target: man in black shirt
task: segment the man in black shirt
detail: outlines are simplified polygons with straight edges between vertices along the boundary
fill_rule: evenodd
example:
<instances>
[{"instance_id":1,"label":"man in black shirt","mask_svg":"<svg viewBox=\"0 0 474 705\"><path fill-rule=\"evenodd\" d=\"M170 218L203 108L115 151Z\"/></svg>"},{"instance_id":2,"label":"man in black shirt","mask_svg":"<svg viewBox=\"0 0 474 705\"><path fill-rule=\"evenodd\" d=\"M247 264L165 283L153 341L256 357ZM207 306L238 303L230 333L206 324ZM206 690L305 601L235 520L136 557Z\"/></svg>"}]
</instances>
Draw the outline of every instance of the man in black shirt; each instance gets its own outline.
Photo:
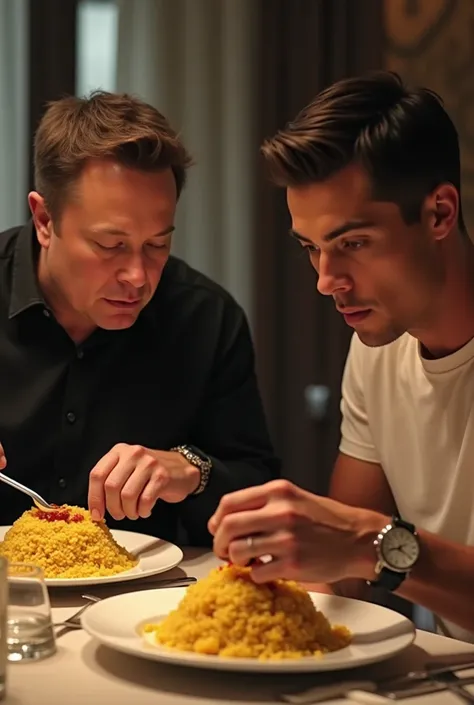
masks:
<instances>
[{"instance_id":1,"label":"man in black shirt","mask_svg":"<svg viewBox=\"0 0 474 705\"><path fill-rule=\"evenodd\" d=\"M245 315L228 293L169 253L177 200L184 185L190 158L166 120L154 108L128 96L98 93L87 99L66 98L51 104L38 129L35 144L35 191L28 196L33 222L0 234L0 443L0 469L39 492L48 502L88 505L95 519L107 515L108 524L176 540L179 522L185 527L189 543L210 544L206 523L225 493L271 480L278 472L265 423L255 377L253 348ZM0 483L0 523L9 524L32 504L27 497Z\"/></svg>"}]
</instances>

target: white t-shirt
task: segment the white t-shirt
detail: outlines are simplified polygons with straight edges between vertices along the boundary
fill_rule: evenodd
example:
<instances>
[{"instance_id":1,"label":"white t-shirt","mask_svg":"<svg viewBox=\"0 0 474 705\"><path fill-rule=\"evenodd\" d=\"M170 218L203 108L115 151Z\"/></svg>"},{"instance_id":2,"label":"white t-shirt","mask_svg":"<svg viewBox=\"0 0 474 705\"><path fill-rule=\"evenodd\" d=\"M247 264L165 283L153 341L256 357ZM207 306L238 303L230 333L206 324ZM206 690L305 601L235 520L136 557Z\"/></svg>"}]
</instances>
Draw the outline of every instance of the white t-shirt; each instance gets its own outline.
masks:
<instances>
[{"instance_id":1,"label":"white t-shirt","mask_svg":"<svg viewBox=\"0 0 474 705\"><path fill-rule=\"evenodd\" d=\"M401 517L428 531L461 544L474 545L474 339L454 353L441 359L429 360L421 357L418 341L407 333L389 345L376 348L366 347L354 333L343 378L341 407L343 415L340 451L352 457L381 464L389 483ZM474 642L474 635L445 621L444 628L454 637Z\"/></svg>"}]
</instances>

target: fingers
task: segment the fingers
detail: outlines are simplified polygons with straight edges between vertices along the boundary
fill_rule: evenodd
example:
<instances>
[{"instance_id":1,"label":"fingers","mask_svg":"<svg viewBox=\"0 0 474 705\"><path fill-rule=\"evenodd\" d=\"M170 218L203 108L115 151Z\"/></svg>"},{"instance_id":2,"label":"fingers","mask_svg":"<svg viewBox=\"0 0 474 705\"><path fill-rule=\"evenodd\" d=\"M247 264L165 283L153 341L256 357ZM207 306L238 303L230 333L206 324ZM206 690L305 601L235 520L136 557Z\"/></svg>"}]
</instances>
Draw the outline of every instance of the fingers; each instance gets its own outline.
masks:
<instances>
[{"instance_id":1,"label":"fingers","mask_svg":"<svg viewBox=\"0 0 474 705\"><path fill-rule=\"evenodd\" d=\"M251 573L252 580L256 583L261 584L283 578L291 579L291 574L289 570L287 562L283 559L273 559L266 563L258 563L252 566Z\"/></svg>"},{"instance_id":2,"label":"fingers","mask_svg":"<svg viewBox=\"0 0 474 705\"><path fill-rule=\"evenodd\" d=\"M145 518L149 517L152 509L169 479L166 470L142 446L131 446L124 444L119 444L103 457L91 471L89 485L89 496L88 500L92 518L96 520L103 518L106 509L114 519L120 520L126 517L130 519Z\"/></svg>"},{"instance_id":3,"label":"fingers","mask_svg":"<svg viewBox=\"0 0 474 705\"><path fill-rule=\"evenodd\" d=\"M148 518L151 514L152 510L168 481L165 475L164 468L160 468L160 472L152 476L144 488L138 500L138 506L137 511L139 516L143 518Z\"/></svg>"},{"instance_id":4,"label":"fingers","mask_svg":"<svg viewBox=\"0 0 474 705\"><path fill-rule=\"evenodd\" d=\"M166 484L167 480L164 468L147 457L141 460L132 471L121 489L120 496L122 510L125 516L131 519L144 518L148 518L159 496L162 489ZM120 468L118 466L111 475Z\"/></svg>"},{"instance_id":5,"label":"fingers","mask_svg":"<svg viewBox=\"0 0 474 705\"><path fill-rule=\"evenodd\" d=\"M148 480L148 476L144 479L136 472L137 464L135 458L127 454L121 458L105 480L104 485L106 507L111 516L116 520L120 520L126 517L133 519L137 519L137 502L136 491L141 491ZM126 485L128 488L124 494Z\"/></svg>"},{"instance_id":6,"label":"fingers","mask_svg":"<svg viewBox=\"0 0 474 705\"><path fill-rule=\"evenodd\" d=\"M220 558L227 558L230 554L229 547L235 540L258 534L271 534L285 526L296 523L297 517L289 518L289 509L284 503L274 503L254 511L250 510L228 515L224 517L219 526L214 537L214 551Z\"/></svg>"},{"instance_id":7,"label":"fingers","mask_svg":"<svg viewBox=\"0 0 474 705\"><path fill-rule=\"evenodd\" d=\"M262 507L272 498L289 496L293 494L296 488L286 480L275 480L263 485L257 486L234 492L223 497L213 517L209 520L208 527L211 534L215 535L216 531L223 520L227 515L239 512L249 511L258 509Z\"/></svg>"},{"instance_id":8,"label":"fingers","mask_svg":"<svg viewBox=\"0 0 474 705\"><path fill-rule=\"evenodd\" d=\"M242 490L226 495L222 498L216 511L209 521L208 526L210 532L213 536L221 523L225 516L234 512L261 508L266 501L265 485Z\"/></svg>"},{"instance_id":9,"label":"fingers","mask_svg":"<svg viewBox=\"0 0 474 705\"><path fill-rule=\"evenodd\" d=\"M255 535L249 534L244 538L240 538L231 542L228 548L229 560L234 564L243 566L247 565L253 560L261 558L265 556L271 556L273 560L283 560L283 559L294 562L297 548L294 534L284 530L277 530L272 533Z\"/></svg>"},{"instance_id":10,"label":"fingers","mask_svg":"<svg viewBox=\"0 0 474 705\"><path fill-rule=\"evenodd\" d=\"M0 470L3 470L6 466L7 465L6 458L2 445L0 443Z\"/></svg>"},{"instance_id":11,"label":"fingers","mask_svg":"<svg viewBox=\"0 0 474 705\"><path fill-rule=\"evenodd\" d=\"M110 473L117 464L120 456L118 448L114 448L101 459L91 471L89 479L88 504L92 519L96 521L103 519L105 512L106 505L105 482Z\"/></svg>"}]
</instances>

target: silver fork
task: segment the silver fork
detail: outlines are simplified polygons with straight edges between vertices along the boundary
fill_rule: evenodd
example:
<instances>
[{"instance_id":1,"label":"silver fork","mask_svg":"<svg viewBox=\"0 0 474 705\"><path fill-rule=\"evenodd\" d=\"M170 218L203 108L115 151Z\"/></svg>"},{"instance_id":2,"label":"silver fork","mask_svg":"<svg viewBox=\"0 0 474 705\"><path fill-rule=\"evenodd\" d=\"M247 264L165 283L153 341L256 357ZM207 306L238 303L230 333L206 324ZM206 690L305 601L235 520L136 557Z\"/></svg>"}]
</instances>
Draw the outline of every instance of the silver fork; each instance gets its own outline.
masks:
<instances>
[{"instance_id":1,"label":"silver fork","mask_svg":"<svg viewBox=\"0 0 474 705\"><path fill-rule=\"evenodd\" d=\"M39 494L10 477L4 474L5 473L0 473L0 481L5 483L25 494L29 496L37 507L42 510L48 512L56 511L58 509L52 505L45 500Z\"/></svg>"},{"instance_id":2,"label":"silver fork","mask_svg":"<svg viewBox=\"0 0 474 705\"><path fill-rule=\"evenodd\" d=\"M78 629L82 628L81 617L85 610L95 602L99 602L102 598L92 595L84 594L80 596L89 602L80 608L75 614L63 621L54 623L55 627L62 627L74 629ZM183 576L183 577L160 579L154 583L153 587L157 588L186 587L196 582L196 578L193 576Z\"/></svg>"},{"instance_id":3,"label":"silver fork","mask_svg":"<svg viewBox=\"0 0 474 705\"><path fill-rule=\"evenodd\" d=\"M53 626L58 627L67 627L77 629L82 627L81 621L81 617L84 612L88 608L93 604L100 601L101 598L91 595L85 595L80 596L84 599L88 600L87 604L86 604L74 614L70 617L63 621L59 622L55 622Z\"/></svg>"}]
</instances>

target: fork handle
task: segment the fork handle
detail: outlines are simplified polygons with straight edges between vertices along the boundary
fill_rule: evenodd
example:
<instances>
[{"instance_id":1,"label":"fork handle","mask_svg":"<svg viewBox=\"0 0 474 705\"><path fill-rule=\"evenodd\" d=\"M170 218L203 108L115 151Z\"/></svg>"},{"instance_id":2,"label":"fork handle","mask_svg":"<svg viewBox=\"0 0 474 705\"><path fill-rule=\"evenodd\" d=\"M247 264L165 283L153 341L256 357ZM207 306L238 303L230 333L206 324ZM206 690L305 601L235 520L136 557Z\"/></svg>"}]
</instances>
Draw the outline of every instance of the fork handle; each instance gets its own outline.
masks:
<instances>
[{"instance_id":1,"label":"fork handle","mask_svg":"<svg viewBox=\"0 0 474 705\"><path fill-rule=\"evenodd\" d=\"M12 487L25 494L35 501L37 501L46 508L50 506L41 496L29 488L23 485L17 481L10 477L0 472L0 481L4 482Z\"/></svg>"},{"instance_id":2,"label":"fork handle","mask_svg":"<svg viewBox=\"0 0 474 705\"><path fill-rule=\"evenodd\" d=\"M447 689L452 692L456 694L461 700L467 703L474 704L474 695L467 690L463 685L454 683L450 683L446 685Z\"/></svg>"}]
</instances>

